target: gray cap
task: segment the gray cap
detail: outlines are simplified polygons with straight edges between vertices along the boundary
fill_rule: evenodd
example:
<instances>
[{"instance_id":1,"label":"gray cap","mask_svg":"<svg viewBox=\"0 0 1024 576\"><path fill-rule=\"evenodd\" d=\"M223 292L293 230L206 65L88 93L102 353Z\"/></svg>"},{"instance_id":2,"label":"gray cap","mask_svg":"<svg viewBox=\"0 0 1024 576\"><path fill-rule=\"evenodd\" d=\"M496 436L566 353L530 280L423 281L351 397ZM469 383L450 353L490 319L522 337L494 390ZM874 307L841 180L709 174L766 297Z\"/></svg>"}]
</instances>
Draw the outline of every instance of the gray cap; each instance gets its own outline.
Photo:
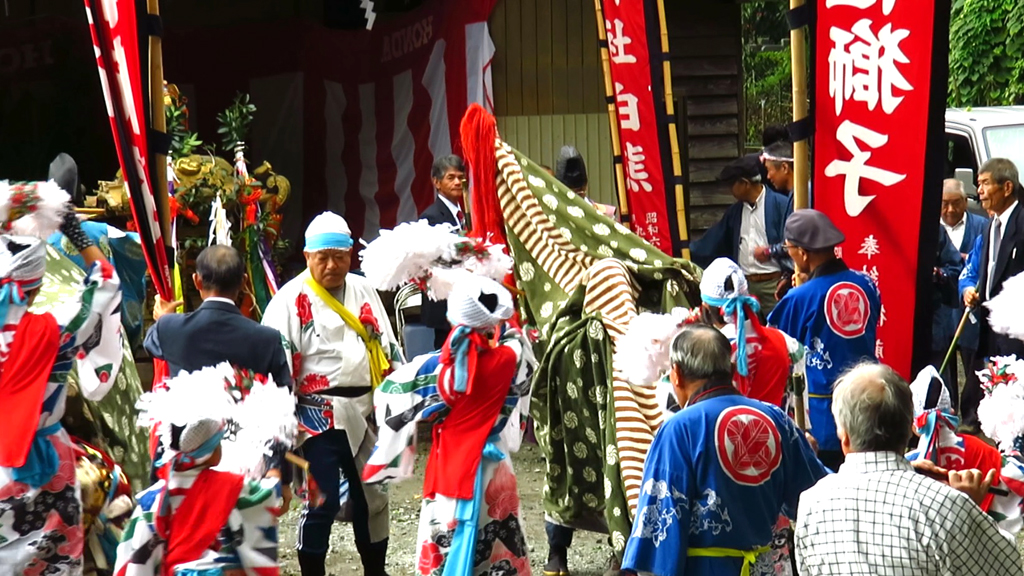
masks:
<instances>
[{"instance_id":1,"label":"gray cap","mask_svg":"<svg viewBox=\"0 0 1024 576\"><path fill-rule=\"evenodd\" d=\"M825 250L841 244L846 238L824 213L811 209L802 209L793 212L787 219L784 234L785 239L795 246L808 250Z\"/></svg>"}]
</instances>

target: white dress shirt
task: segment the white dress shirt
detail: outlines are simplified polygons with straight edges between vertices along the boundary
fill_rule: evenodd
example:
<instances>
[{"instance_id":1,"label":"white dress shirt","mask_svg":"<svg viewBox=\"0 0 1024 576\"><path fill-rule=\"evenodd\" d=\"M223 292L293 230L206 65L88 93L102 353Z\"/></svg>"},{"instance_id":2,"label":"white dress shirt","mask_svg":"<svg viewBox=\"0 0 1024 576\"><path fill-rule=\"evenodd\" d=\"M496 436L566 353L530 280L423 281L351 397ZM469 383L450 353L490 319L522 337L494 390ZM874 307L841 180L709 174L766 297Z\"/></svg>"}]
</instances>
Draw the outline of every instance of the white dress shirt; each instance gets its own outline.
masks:
<instances>
[{"instance_id":1,"label":"white dress shirt","mask_svg":"<svg viewBox=\"0 0 1024 576\"><path fill-rule=\"evenodd\" d=\"M988 264L986 268L986 300L995 294L992 293L993 275L998 257L997 251L990 248L994 247L996 225L995 220L1000 221L1000 227L1001 242L1005 240L1006 232L1010 217L1018 203L1016 200L1010 206L999 215L995 217L990 225L988 239L989 247L989 257Z\"/></svg>"},{"instance_id":2,"label":"white dress shirt","mask_svg":"<svg viewBox=\"0 0 1024 576\"><path fill-rule=\"evenodd\" d=\"M447 206L456 222L456 229L460 231L462 230L462 219L458 216L461 212L461 208L443 195L438 194L438 198Z\"/></svg>"},{"instance_id":3,"label":"white dress shirt","mask_svg":"<svg viewBox=\"0 0 1024 576\"><path fill-rule=\"evenodd\" d=\"M965 211L960 221L954 225L950 226L940 219L940 223L941 223L955 248L959 251L964 237L967 218L967 212Z\"/></svg>"},{"instance_id":4,"label":"white dress shirt","mask_svg":"<svg viewBox=\"0 0 1024 576\"><path fill-rule=\"evenodd\" d=\"M795 530L795 548L799 573L803 576L843 575L848 576L923 576L1021 574L1021 560L1013 536L999 530L995 522L966 495L940 482L916 473L905 457L894 452L849 453L839 472L824 478L801 495Z\"/></svg>"},{"instance_id":5,"label":"white dress shirt","mask_svg":"<svg viewBox=\"0 0 1024 576\"><path fill-rule=\"evenodd\" d=\"M745 274L761 274L779 272L781 269L777 262L771 259L763 263L757 261L754 255L754 248L768 246L765 219L765 206L767 191L763 186L761 192L753 206L745 202L742 206L741 226L739 239L738 262Z\"/></svg>"}]
</instances>

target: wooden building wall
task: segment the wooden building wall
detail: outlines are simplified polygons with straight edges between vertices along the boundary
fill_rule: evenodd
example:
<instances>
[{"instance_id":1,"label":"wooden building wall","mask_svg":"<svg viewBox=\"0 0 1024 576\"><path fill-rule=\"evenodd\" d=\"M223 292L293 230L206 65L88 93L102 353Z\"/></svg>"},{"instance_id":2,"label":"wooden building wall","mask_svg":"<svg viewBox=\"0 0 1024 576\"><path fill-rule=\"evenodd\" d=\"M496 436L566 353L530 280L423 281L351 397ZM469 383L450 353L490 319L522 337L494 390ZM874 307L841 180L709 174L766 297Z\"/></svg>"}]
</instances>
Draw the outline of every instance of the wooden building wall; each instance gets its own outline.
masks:
<instances>
[{"instance_id":1,"label":"wooden building wall","mask_svg":"<svg viewBox=\"0 0 1024 576\"><path fill-rule=\"evenodd\" d=\"M604 96L603 78L593 0L499 0L489 21L496 52L492 68L495 113L502 138L535 161L553 167L559 150L563 144L573 144L581 151L587 163L590 182L589 195L598 202L618 205L614 185L610 128Z\"/></svg>"},{"instance_id":2,"label":"wooden building wall","mask_svg":"<svg viewBox=\"0 0 1024 576\"><path fill-rule=\"evenodd\" d=\"M740 4L713 0L665 0L665 6L671 56L673 94L680 108L677 112L685 121L685 127L680 123L680 146L688 168L686 192L689 201L688 214L691 233L698 235L720 219L725 208L735 201L728 187L715 182L715 178L725 164L741 155L743 148L741 34Z\"/></svg>"}]
</instances>

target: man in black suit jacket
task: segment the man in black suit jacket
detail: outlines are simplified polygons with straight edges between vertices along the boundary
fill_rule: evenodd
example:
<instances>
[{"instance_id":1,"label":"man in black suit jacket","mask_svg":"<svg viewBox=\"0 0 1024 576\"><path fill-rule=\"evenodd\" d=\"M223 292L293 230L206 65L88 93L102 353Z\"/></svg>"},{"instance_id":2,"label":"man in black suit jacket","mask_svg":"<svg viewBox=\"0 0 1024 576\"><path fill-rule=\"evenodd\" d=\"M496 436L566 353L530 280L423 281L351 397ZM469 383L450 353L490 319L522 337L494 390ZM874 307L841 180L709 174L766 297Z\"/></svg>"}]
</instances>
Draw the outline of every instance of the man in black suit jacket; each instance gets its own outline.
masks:
<instances>
[{"instance_id":1,"label":"man in black suit jacket","mask_svg":"<svg viewBox=\"0 0 1024 576\"><path fill-rule=\"evenodd\" d=\"M465 220L462 208L465 174L465 167L461 158L455 155L447 155L436 159L432 167L432 181L437 194L436 201L420 214L420 219L424 219L432 226L447 224L453 225L459 233L464 230ZM434 345L436 349L440 349L446 340L451 328L447 320L447 300L433 301L424 294L421 306L421 321L435 332Z\"/></svg>"},{"instance_id":2,"label":"man in black suit jacket","mask_svg":"<svg viewBox=\"0 0 1024 576\"><path fill-rule=\"evenodd\" d=\"M1005 280L1024 271L1024 211L1018 201L1018 170L1010 160L1002 158L989 159L978 171L978 193L983 207L993 216L986 230L983 242L982 257L979 267L979 281L977 289L968 287L962 292L966 306L975 306L980 320L979 346L974 369L979 370L983 368L985 358L1013 354L1024 358L1024 342L993 332L988 321L987 309L978 305L999 293ZM981 387L968 381L965 386L961 402L961 413L965 426L977 428L977 407L982 395Z\"/></svg>"},{"instance_id":3,"label":"man in black suit jacket","mask_svg":"<svg viewBox=\"0 0 1024 576\"><path fill-rule=\"evenodd\" d=\"M159 318L147 333L144 344L149 353L168 362L172 377L183 371L194 371L226 361L236 367L264 375L271 375L277 385L292 388L292 378L280 333L242 315L235 303L244 282L244 263L236 250L229 246L216 245L204 249L197 258L193 280L203 299L202 305L193 312L185 314L162 314L173 310L178 303L165 304L153 314Z\"/></svg>"}]
</instances>

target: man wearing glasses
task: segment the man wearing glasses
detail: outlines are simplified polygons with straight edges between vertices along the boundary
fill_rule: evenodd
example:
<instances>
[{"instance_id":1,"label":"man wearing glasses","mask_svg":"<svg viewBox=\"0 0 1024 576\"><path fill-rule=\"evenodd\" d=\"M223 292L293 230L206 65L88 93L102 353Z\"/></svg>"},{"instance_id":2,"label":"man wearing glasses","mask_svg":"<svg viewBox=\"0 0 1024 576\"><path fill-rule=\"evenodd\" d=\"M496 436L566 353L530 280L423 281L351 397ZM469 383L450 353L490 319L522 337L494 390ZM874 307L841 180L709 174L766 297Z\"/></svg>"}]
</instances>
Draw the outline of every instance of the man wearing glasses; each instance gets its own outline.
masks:
<instances>
[{"instance_id":1,"label":"man wearing glasses","mask_svg":"<svg viewBox=\"0 0 1024 576\"><path fill-rule=\"evenodd\" d=\"M797 211L787 218L784 234L785 248L801 275L801 284L783 297L768 318L768 324L788 334L806 347L806 372L811 432L820 446L819 459L835 471L844 460L832 412L832 385L846 369L865 361L875 362L876 327L880 316L880 296L876 285L865 273L849 269L834 249L846 239L823 212L806 209Z\"/></svg>"},{"instance_id":2,"label":"man wearing glasses","mask_svg":"<svg viewBox=\"0 0 1024 576\"><path fill-rule=\"evenodd\" d=\"M317 490L311 490L300 520L297 555L303 576L324 576L331 528L339 512L353 523L354 538L366 576L384 576L389 530L388 495L377 486L361 484L361 472L377 439L369 418L372 411L372 390L393 367L401 363L401 356L386 311L376 291L361 277L349 273L353 240L345 219L327 211L316 217L306 230L304 252L308 269L283 286L269 303L262 322L280 331L288 345L298 404L299 442Z\"/></svg>"}]
</instances>

